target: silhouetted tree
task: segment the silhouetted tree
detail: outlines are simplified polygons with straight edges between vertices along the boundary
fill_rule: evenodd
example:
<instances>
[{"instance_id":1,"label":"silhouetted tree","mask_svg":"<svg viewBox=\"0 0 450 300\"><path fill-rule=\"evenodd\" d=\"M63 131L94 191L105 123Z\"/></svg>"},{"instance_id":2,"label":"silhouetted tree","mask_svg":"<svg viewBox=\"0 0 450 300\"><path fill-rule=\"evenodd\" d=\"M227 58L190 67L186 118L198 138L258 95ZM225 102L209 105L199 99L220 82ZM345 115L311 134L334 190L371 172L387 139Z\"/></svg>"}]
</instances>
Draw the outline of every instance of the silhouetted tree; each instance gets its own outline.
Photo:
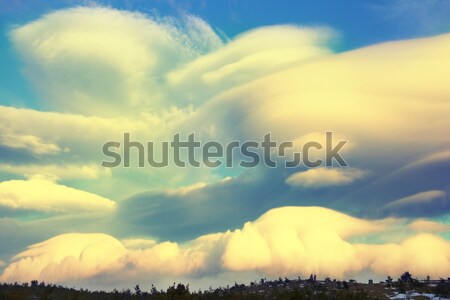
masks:
<instances>
[{"instance_id":1,"label":"silhouetted tree","mask_svg":"<svg viewBox=\"0 0 450 300\"><path fill-rule=\"evenodd\" d=\"M343 284L343 288L345 289L349 289L349 285L348 284L344 279Z\"/></svg>"},{"instance_id":2,"label":"silhouetted tree","mask_svg":"<svg viewBox=\"0 0 450 300\"><path fill-rule=\"evenodd\" d=\"M411 273L407 271L408 272L403 273L400 278L400 280L404 282L408 282L412 281L412 275Z\"/></svg>"},{"instance_id":3,"label":"silhouetted tree","mask_svg":"<svg viewBox=\"0 0 450 300\"><path fill-rule=\"evenodd\" d=\"M135 295L140 296L142 295L142 292L140 288L139 284L137 284L134 289L135 293Z\"/></svg>"}]
</instances>

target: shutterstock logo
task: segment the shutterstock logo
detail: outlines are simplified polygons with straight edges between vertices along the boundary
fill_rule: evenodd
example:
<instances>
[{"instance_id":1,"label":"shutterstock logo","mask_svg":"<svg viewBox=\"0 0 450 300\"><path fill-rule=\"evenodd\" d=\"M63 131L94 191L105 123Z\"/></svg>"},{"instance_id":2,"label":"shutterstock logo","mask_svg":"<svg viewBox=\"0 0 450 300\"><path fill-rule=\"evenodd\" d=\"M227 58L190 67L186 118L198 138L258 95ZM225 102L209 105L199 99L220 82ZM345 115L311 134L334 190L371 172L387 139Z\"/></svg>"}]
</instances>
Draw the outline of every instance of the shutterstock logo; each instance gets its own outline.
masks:
<instances>
[{"instance_id":1,"label":"shutterstock logo","mask_svg":"<svg viewBox=\"0 0 450 300\"><path fill-rule=\"evenodd\" d=\"M303 144L300 151L294 151L294 143L290 141L277 142L272 140L270 132L266 134L261 141L232 141L223 145L217 141L209 141L202 143L196 139L194 132L190 134L182 140L179 133L175 134L171 141L159 142L159 148L155 147L155 142L148 142L144 145L140 142L131 140L130 133L124 133L122 143L118 141L107 141L102 148L102 152L108 159L102 161L101 166L111 168L122 166L126 168L132 167L131 161L136 161L132 159L131 154L137 154L137 165L140 169L146 166L157 168L163 168L172 164L178 167L203 167L217 168L221 166L231 168L237 165L244 168L251 168L263 164L268 167L277 168L281 162L285 168L292 168L303 165L307 167L332 166L334 162L341 166L349 166L339 152L348 141L333 142L333 132L326 132L325 144L315 141L310 141ZM160 150L157 159L155 149ZM314 150L315 156L311 155Z\"/></svg>"}]
</instances>

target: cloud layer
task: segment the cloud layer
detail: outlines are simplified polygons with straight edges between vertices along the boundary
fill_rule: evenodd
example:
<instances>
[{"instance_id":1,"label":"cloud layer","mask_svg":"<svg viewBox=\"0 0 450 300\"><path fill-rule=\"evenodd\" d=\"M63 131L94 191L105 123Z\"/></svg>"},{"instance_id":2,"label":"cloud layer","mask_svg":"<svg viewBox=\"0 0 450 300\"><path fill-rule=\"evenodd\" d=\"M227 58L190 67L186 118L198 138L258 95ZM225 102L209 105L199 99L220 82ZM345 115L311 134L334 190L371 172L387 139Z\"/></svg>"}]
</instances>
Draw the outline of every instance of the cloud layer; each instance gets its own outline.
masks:
<instances>
[{"instance_id":1,"label":"cloud layer","mask_svg":"<svg viewBox=\"0 0 450 300\"><path fill-rule=\"evenodd\" d=\"M95 114L101 116L122 115L124 111L160 108L167 105L159 86L164 83L164 74L169 70L221 45L221 41L206 22L191 16L186 16L183 24L178 25L176 20L168 18L148 18L141 14L102 8L87 8L81 7L56 12L44 16L41 20L27 24L12 31L11 36L15 45L25 59L28 65L27 71L30 78L42 93L49 106L55 109L91 115L95 102Z\"/></svg>"},{"instance_id":2,"label":"cloud layer","mask_svg":"<svg viewBox=\"0 0 450 300\"><path fill-rule=\"evenodd\" d=\"M321 276L329 276L341 278L365 271L382 276L386 274L397 275L407 269L417 276L446 276L450 265L450 243L434 234L410 232L408 236L397 242L365 244L352 242L352 238L364 235L380 235L387 234L393 224L403 226L399 220L388 219L371 221L356 218L328 209L317 207L284 207L269 211L256 220L245 224L241 229L202 236L186 243L162 242L156 243L139 240L140 247L136 247L134 242L123 242L104 234L64 234L31 246L23 252L16 255L6 268L0 279L4 281L28 281L34 279L56 282L70 282L70 280L101 280L102 276L115 274L119 279L126 280L132 278L138 280L138 276L150 276L165 275L174 277L187 276L204 276L212 272L226 272L231 271L242 272L255 271L262 276L294 275L315 273Z\"/></svg>"},{"instance_id":3,"label":"cloud layer","mask_svg":"<svg viewBox=\"0 0 450 300\"><path fill-rule=\"evenodd\" d=\"M66 283L95 281L107 284L146 277L173 282L172 278L198 279L231 274L232 280L238 275L274 276L316 273L320 276L343 277L369 273L375 276L396 275L407 270L418 276L445 276L450 268L449 219L450 115L450 35L386 43L336 54L332 46L336 33L330 28L281 25L258 28L229 39L219 37L209 24L194 16L184 15L179 18L153 16L101 7L79 7L50 13L34 21L14 28L10 33L11 42L23 60L25 74L36 89L39 109L0 106L0 202L1 226L8 229L0 233L0 259L6 262L0 280L11 281L41 280ZM343 153L351 168L283 169L256 168L251 170L191 168L132 168L100 169L102 143L122 140L124 132L129 132L135 141L170 141L174 133L189 134L194 132L201 141L260 140L269 131L277 141L294 141L296 145L313 140L324 144L326 131L333 131L334 142L348 140ZM20 241L3 242L11 239L11 232L20 236ZM323 148L311 157L324 155Z\"/></svg>"}]
</instances>

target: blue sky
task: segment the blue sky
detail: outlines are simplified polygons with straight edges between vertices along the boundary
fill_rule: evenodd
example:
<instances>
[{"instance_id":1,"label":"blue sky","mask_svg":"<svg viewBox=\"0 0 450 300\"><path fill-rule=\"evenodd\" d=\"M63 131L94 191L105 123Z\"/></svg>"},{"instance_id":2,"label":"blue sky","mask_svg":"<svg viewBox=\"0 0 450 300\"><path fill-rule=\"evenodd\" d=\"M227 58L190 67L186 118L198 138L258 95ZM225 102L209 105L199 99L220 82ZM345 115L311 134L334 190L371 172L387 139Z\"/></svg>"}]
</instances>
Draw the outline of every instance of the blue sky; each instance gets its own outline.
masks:
<instances>
[{"instance_id":1,"label":"blue sky","mask_svg":"<svg viewBox=\"0 0 450 300\"><path fill-rule=\"evenodd\" d=\"M0 248L0 281L27 281L34 279L97 288L125 287L149 276L159 285L183 279L196 287L228 284L238 278L251 281L260 277L296 276L317 273L320 277L355 278L396 276L407 269L418 276L445 276L450 266L450 192L449 87L446 79L450 74L450 4L446 1L231 1L213 2L203 1L82 1L16 1L0 3L0 116ZM326 132L333 131L335 141L348 140L343 152L350 167L286 168L178 168L172 165L166 168L102 168L102 145L109 141L121 141L126 131L137 141L170 141L175 132L185 136L193 132L203 141L214 140L224 144L231 141L261 140L268 131L278 141L293 141L297 151L307 141L324 142Z\"/></svg>"}]
</instances>

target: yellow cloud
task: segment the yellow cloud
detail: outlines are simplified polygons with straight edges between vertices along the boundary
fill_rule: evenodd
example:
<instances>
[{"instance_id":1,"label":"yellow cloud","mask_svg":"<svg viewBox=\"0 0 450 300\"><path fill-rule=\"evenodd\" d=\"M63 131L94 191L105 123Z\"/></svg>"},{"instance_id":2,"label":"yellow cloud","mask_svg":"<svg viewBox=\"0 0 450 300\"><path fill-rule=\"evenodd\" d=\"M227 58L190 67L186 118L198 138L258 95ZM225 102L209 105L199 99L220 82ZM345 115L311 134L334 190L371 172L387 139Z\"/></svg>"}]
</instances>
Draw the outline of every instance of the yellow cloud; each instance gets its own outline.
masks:
<instances>
[{"instance_id":1,"label":"yellow cloud","mask_svg":"<svg viewBox=\"0 0 450 300\"><path fill-rule=\"evenodd\" d=\"M418 232L438 233L443 232L450 232L450 226L446 224L436 222L422 219L418 219L409 224L408 227L413 230L417 232Z\"/></svg>"},{"instance_id":2,"label":"yellow cloud","mask_svg":"<svg viewBox=\"0 0 450 300\"><path fill-rule=\"evenodd\" d=\"M29 135L19 135L9 134L3 130L0 136L0 144L9 148L18 149L24 150L31 153L39 155L48 154L53 154L57 153L61 151L60 147L56 144L51 142L46 142L42 140L39 136Z\"/></svg>"},{"instance_id":3,"label":"yellow cloud","mask_svg":"<svg viewBox=\"0 0 450 300\"><path fill-rule=\"evenodd\" d=\"M29 281L29 278L40 279L44 278L51 281L56 282L66 279L88 278L107 271L113 268L118 259L123 256L126 250L122 244L117 240L107 235L101 234L74 234L76 233L57 236L46 241L31 246L26 250L12 258L15 262L4 270L1 278L15 278L20 281Z\"/></svg>"},{"instance_id":4,"label":"yellow cloud","mask_svg":"<svg viewBox=\"0 0 450 300\"><path fill-rule=\"evenodd\" d=\"M255 269L270 275L287 275L316 273L329 276L342 277L346 274L358 271L362 268L359 261L355 260L355 250L351 244L345 240L353 236L362 235L383 231L387 225L379 221L372 222L351 217L332 210L318 207L285 207L271 210L255 221L247 223L242 230L237 230L232 233L222 258L225 267L230 269L239 271Z\"/></svg>"},{"instance_id":5,"label":"yellow cloud","mask_svg":"<svg viewBox=\"0 0 450 300\"><path fill-rule=\"evenodd\" d=\"M200 19L188 16L181 29L170 19L161 19L104 8L78 8L55 12L14 30L11 34L13 41L24 57L31 76L49 93L50 108L73 113L53 113L0 106L0 127L11 127L14 136L32 136L41 141L66 149L78 159L101 160L101 143L110 140L119 140L125 130L141 141L166 141L177 131L198 133L203 140L258 139L270 131L276 140L297 141L331 130L348 140L351 148L343 147L347 158L365 159L400 151L412 156L430 149L448 149L450 144L446 128L450 128L448 99L450 89L443 78L450 77L448 54L450 49L450 35L382 44L334 55L327 45L334 34L327 28L303 28L292 26L265 27L246 33L223 45L208 25ZM173 172L164 172L167 183L175 178L179 185L205 180L212 173L207 170L190 182L193 174L173 176ZM204 50L196 49L194 45L200 40L203 32L206 36ZM169 63L175 54L182 57L173 64ZM386 151L373 153L382 144ZM90 40L96 40L95 46L86 46ZM434 68L437 60L441 62L440 68ZM145 80L157 80L155 85ZM33 61L42 61L37 67ZM197 104L190 109L190 102Z\"/></svg>"},{"instance_id":6,"label":"yellow cloud","mask_svg":"<svg viewBox=\"0 0 450 300\"><path fill-rule=\"evenodd\" d=\"M26 281L34 279L56 282L64 282L71 279L88 280L108 274L115 274L116 279L127 279L153 275L174 277L197 278L203 274L254 271L272 276L286 276L314 274L341 278L367 272L384 276L388 274L396 276L407 269L417 276L448 276L447 272L450 267L450 242L430 233L411 234L403 241L377 244L364 244L351 242L351 237L384 234L395 228L402 230L409 227L401 220L365 220L356 218L328 209L317 207L284 207L269 211L256 220L245 224L242 229L202 236L194 240L181 244L170 242L155 243L147 240L133 239L125 240L121 242L110 236L102 234L64 234L35 245L14 257L0 277L1 281Z\"/></svg>"},{"instance_id":7,"label":"yellow cloud","mask_svg":"<svg viewBox=\"0 0 450 300\"><path fill-rule=\"evenodd\" d=\"M422 233L407 239L398 244L372 245L356 245L357 253L357 257L360 261L369 266L372 271L379 274L400 274L406 270L408 270L417 276L424 277L428 275L435 277L446 277L450 268L450 242L437 236L429 234Z\"/></svg>"},{"instance_id":8,"label":"yellow cloud","mask_svg":"<svg viewBox=\"0 0 450 300\"><path fill-rule=\"evenodd\" d=\"M350 151L352 157L385 155L391 151L418 154L427 149L450 149L450 140L447 130L450 126L450 104L447 100L450 96L450 88L443 78L450 77L450 34L430 38L386 43L332 55L321 56L311 60L290 64L290 67L229 90L217 96L198 110L196 117L200 120L185 122L188 128L201 125L206 128L215 127L217 135L232 135L237 132L247 138L263 137L267 132L271 132L274 139L291 141L314 132L322 133L330 130L338 133L355 145ZM234 130L233 124L229 124L230 119L239 125L239 130ZM443 63L436 69L436 61ZM382 146L384 151L374 152Z\"/></svg>"},{"instance_id":9,"label":"yellow cloud","mask_svg":"<svg viewBox=\"0 0 450 300\"><path fill-rule=\"evenodd\" d=\"M92 150L87 152L89 158L95 156L101 149L102 143L109 140L115 140L123 138L123 132L132 132L136 137L140 137L152 135L153 137L158 134L154 132L149 132L149 126L152 128L167 123L160 119L155 118L149 119L143 118L139 120L124 118L126 117L109 118L90 116L84 116L77 114L38 111L31 109L25 109L3 106L0 105L0 128L8 128L12 135L20 137L23 136L34 136L39 141L46 141L57 140L59 147L69 148L71 153L80 155L83 149L87 149Z\"/></svg>"},{"instance_id":10,"label":"yellow cloud","mask_svg":"<svg viewBox=\"0 0 450 300\"><path fill-rule=\"evenodd\" d=\"M169 86L198 103L224 91L257 79L282 69L288 68L292 64L302 63L312 59L330 54L331 50L327 46L335 34L330 28L307 28L285 25L258 28L240 35L219 49L210 52L185 65L170 72L167 76Z\"/></svg>"},{"instance_id":11,"label":"yellow cloud","mask_svg":"<svg viewBox=\"0 0 450 300\"><path fill-rule=\"evenodd\" d=\"M12 30L11 38L15 46L20 52L26 63L27 74L42 95L48 106L57 111L68 111L89 115L114 116L151 109L155 110L168 105L169 98L163 98L164 92L161 87L164 83L164 74L170 70L197 57L202 54L221 45L221 40L205 22L193 16L187 16L181 20L151 17L142 14L99 7L78 7L49 13L38 20Z\"/></svg>"},{"instance_id":12,"label":"yellow cloud","mask_svg":"<svg viewBox=\"0 0 450 300\"><path fill-rule=\"evenodd\" d=\"M138 115L144 111L152 112L169 110L173 106L185 108L192 104L201 104L221 92L296 64L330 54L329 43L336 35L331 29L323 27L310 28L284 25L266 27L247 32L224 44L208 23L194 16L186 15L178 19L164 18L101 7L79 7L54 12L46 15L35 21L16 28L10 32L12 41L24 60L28 76L42 95L43 102L52 110L65 111L87 115L114 116L127 114Z\"/></svg>"},{"instance_id":13,"label":"yellow cloud","mask_svg":"<svg viewBox=\"0 0 450 300\"><path fill-rule=\"evenodd\" d=\"M97 195L58 184L47 178L38 177L34 177L28 180L13 180L0 182L0 206L6 207L15 210L32 210L44 212L68 213L83 212L109 212L114 210L116 206L115 202Z\"/></svg>"}]
</instances>

